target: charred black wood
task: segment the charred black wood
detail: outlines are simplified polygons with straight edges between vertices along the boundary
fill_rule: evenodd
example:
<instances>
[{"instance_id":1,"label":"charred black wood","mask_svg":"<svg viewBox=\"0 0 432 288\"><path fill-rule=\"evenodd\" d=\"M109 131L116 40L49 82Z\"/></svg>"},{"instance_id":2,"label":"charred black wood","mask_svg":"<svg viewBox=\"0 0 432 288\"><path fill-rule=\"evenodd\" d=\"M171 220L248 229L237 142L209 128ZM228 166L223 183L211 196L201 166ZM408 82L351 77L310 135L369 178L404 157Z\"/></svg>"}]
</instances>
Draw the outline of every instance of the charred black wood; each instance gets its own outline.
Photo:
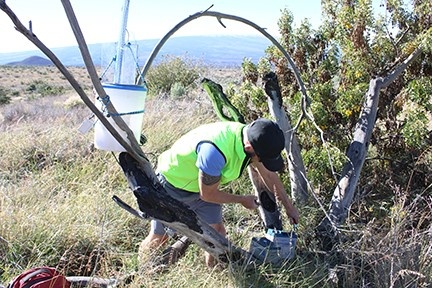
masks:
<instances>
[{"instance_id":1,"label":"charred black wood","mask_svg":"<svg viewBox=\"0 0 432 288\"><path fill-rule=\"evenodd\" d=\"M272 229L283 230L283 227L280 212L277 205L275 201L274 195L266 190L259 192L259 197L260 205L259 210L262 220L263 218L265 229Z\"/></svg>"},{"instance_id":2,"label":"charred black wood","mask_svg":"<svg viewBox=\"0 0 432 288\"><path fill-rule=\"evenodd\" d=\"M119 156L119 162L128 181L129 185L137 199L139 209L154 218L168 222L180 222L186 224L188 228L202 234L203 232L198 223L196 213L189 209L189 207L183 203L169 196L160 183L151 181L149 177L140 169L137 161L127 153L123 152Z\"/></svg>"}]
</instances>

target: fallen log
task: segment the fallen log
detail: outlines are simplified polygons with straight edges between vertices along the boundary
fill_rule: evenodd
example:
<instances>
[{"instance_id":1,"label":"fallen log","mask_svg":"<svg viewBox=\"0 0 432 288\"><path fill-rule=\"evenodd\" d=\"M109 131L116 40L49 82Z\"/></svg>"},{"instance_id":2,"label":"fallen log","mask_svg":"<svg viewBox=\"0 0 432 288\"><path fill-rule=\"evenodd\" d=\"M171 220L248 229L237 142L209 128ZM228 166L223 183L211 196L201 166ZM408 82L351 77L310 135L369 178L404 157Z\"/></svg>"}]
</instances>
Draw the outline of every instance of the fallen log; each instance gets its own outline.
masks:
<instances>
[{"instance_id":1,"label":"fallen log","mask_svg":"<svg viewBox=\"0 0 432 288\"><path fill-rule=\"evenodd\" d=\"M116 279L108 279L96 277L82 276L67 276L66 279L71 282L73 287L75 288L84 287L88 287L109 288L113 288L118 286L120 282Z\"/></svg>"}]
</instances>

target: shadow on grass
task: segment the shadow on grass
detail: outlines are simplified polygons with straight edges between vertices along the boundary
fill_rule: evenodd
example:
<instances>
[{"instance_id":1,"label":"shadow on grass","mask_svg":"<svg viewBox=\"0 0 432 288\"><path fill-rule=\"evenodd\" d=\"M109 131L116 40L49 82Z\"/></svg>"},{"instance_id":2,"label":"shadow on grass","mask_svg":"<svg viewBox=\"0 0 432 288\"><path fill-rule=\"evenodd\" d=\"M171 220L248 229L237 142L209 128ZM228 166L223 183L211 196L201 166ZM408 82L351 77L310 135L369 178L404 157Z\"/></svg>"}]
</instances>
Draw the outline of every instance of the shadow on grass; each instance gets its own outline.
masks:
<instances>
[{"instance_id":1,"label":"shadow on grass","mask_svg":"<svg viewBox=\"0 0 432 288\"><path fill-rule=\"evenodd\" d=\"M281 266L273 266L269 264L255 265L229 265L230 275L237 288L238 287L262 287L266 288L277 287L325 287L325 284L327 276L326 270L323 266L317 265L315 257L310 253L300 253L295 258L282 264Z\"/></svg>"}]
</instances>

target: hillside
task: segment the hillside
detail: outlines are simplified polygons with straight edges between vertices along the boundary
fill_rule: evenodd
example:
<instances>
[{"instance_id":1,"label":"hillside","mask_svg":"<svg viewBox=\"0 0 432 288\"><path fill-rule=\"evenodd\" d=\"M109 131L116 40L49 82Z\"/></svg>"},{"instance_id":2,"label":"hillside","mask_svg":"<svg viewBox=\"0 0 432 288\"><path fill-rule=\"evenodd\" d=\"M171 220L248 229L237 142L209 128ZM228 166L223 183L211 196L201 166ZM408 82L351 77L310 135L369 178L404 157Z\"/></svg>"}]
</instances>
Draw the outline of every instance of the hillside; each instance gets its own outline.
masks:
<instances>
[{"instance_id":1,"label":"hillside","mask_svg":"<svg viewBox=\"0 0 432 288\"><path fill-rule=\"evenodd\" d=\"M265 49L272 43L264 37L254 36L189 36L185 37L171 37L165 44L155 60L156 63L163 55L183 56L184 55L210 65L226 67L239 66L245 57L249 58L253 61L258 61L264 54ZM98 44L89 44L88 46L94 62L97 65L108 65L111 60L115 55L115 43L100 43ZM80 52L77 46L53 48L51 49L63 63L68 66L82 66L83 63ZM130 43L130 49L125 50L137 52L139 65L143 65L160 39L151 39L149 40L141 40ZM38 50L9 53L0 53L0 65L22 61L28 57L37 56L46 57Z\"/></svg>"},{"instance_id":2,"label":"hillside","mask_svg":"<svg viewBox=\"0 0 432 288\"><path fill-rule=\"evenodd\" d=\"M13 66L49 66L54 64L49 60L45 58L38 56L31 56L21 61L16 61L7 63L6 65Z\"/></svg>"}]
</instances>

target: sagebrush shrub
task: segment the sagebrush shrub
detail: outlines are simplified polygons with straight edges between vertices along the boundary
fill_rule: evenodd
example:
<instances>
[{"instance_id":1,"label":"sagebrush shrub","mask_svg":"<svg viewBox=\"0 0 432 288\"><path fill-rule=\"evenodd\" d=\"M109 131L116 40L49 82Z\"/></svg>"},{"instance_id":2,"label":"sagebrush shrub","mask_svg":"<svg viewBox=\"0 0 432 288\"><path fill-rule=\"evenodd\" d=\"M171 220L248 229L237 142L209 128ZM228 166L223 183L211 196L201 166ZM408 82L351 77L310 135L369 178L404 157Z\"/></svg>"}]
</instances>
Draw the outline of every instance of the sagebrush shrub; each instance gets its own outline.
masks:
<instances>
[{"instance_id":1,"label":"sagebrush shrub","mask_svg":"<svg viewBox=\"0 0 432 288\"><path fill-rule=\"evenodd\" d=\"M63 93L65 89L63 86L57 86L51 85L43 81L39 80L34 80L36 81L31 82L26 89L26 91L32 93L32 94L36 94L43 97L46 96L55 95L59 95Z\"/></svg>"},{"instance_id":2,"label":"sagebrush shrub","mask_svg":"<svg viewBox=\"0 0 432 288\"><path fill-rule=\"evenodd\" d=\"M159 64L151 68L146 75L146 79L149 95L168 95L171 93L173 86L178 85L174 90L178 90L178 87L182 86L185 91L197 87L195 82L199 76L198 66L190 60L179 57L166 56Z\"/></svg>"},{"instance_id":3,"label":"sagebrush shrub","mask_svg":"<svg viewBox=\"0 0 432 288\"><path fill-rule=\"evenodd\" d=\"M7 104L9 103L11 99L8 95L8 92L4 88L0 86L0 105Z\"/></svg>"}]
</instances>

